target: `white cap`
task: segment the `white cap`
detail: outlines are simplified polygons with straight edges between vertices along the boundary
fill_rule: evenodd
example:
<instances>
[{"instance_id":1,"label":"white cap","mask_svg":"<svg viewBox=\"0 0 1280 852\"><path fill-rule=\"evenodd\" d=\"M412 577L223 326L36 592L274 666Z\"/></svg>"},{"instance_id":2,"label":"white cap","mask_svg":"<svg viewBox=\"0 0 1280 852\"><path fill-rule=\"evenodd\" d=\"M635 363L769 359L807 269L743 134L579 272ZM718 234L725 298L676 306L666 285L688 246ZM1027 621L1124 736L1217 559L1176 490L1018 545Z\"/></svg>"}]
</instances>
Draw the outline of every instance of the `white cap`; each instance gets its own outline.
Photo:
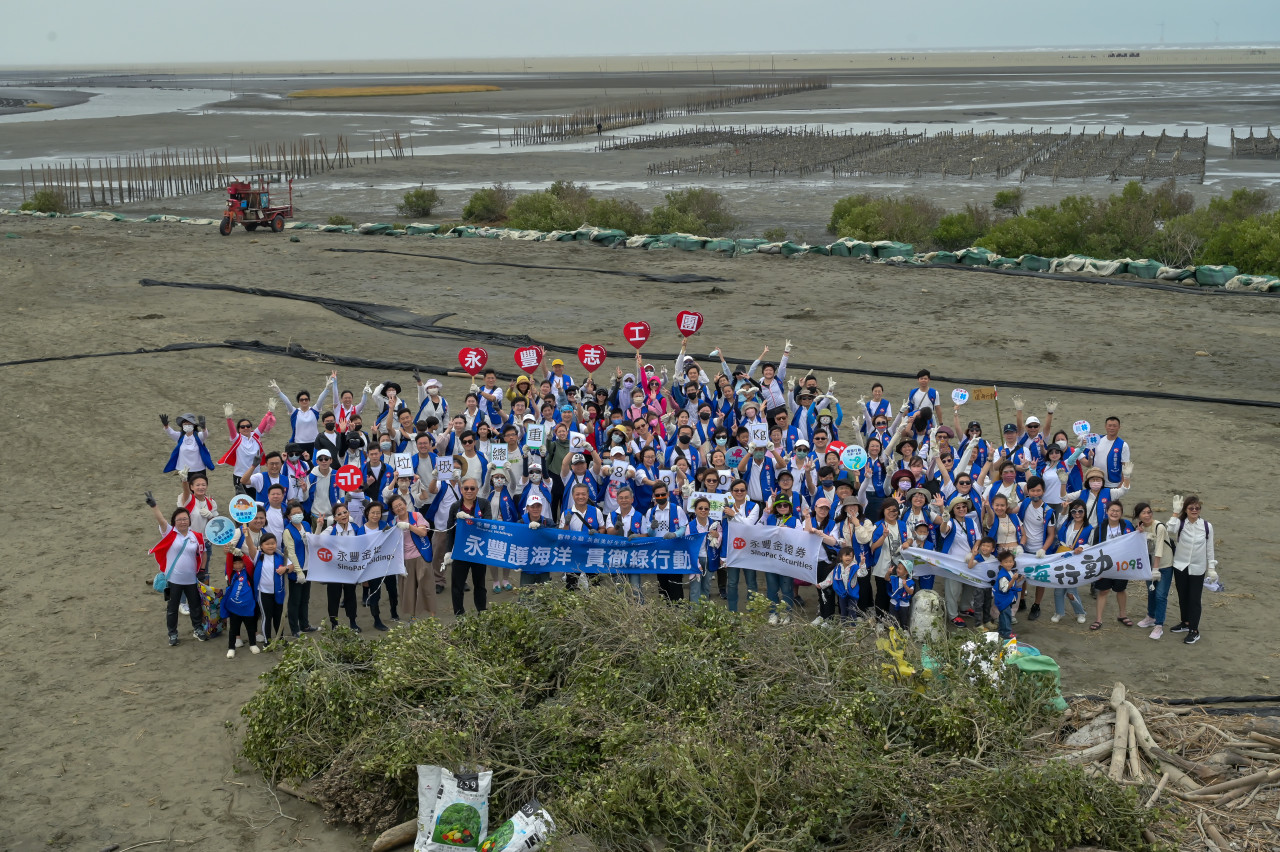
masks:
<instances>
[{"instance_id":1,"label":"white cap","mask_svg":"<svg viewBox=\"0 0 1280 852\"><path fill-rule=\"evenodd\" d=\"M317 461L321 457L328 458L332 458L331 452L326 449L320 449L316 454Z\"/></svg>"},{"instance_id":2,"label":"white cap","mask_svg":"<svg viewBox=\"0 0 1280 852\"><path fill-rule=\"evenodd\" d=\"M441 383L435 378L429 378L424 382L424 387L429 387L434 386L439 387Z\"/></svg>"},{"instance_id":3,"label":"white cap","mask_svg":"<svg viewBox=\"0 0 1280 852\"><path fill-rule=\"evenodd\" d=\"M625 457L627 453L625 449L621 447L615 447L610 450L610 456L620 455Z\"/></svg>"},{"instance_id":4,"label":"white cap","mask_svg":"<svg viewBox=\"0 0 1280 852\"><path fill-rule=\"evenodd\" d=\"M532 413L527 413L522 416L522 422L536 422L536 418Z\"/></svg>"},{"instance_id":5,"label":"white cap","mask_svg":"<svg viewBox=\"0 0 1280 852\"><path fill-rule=\"evenodd\" d=\"M526 508L531 507L535 505L539 506L543 506L544 502L542 498L535 494L531 494L526 503Z\"/></svg>"},{"instance_id":6,"label":"white cap","mask_svg":"<svg viewBox=\"0 0 1280 852\"><path fill-rule=\"evenodd\" d=\"M1025 419L1025 426L1040 425L1040 420L1035 416L1033 415Z\"/></svg>"}]
</instances>

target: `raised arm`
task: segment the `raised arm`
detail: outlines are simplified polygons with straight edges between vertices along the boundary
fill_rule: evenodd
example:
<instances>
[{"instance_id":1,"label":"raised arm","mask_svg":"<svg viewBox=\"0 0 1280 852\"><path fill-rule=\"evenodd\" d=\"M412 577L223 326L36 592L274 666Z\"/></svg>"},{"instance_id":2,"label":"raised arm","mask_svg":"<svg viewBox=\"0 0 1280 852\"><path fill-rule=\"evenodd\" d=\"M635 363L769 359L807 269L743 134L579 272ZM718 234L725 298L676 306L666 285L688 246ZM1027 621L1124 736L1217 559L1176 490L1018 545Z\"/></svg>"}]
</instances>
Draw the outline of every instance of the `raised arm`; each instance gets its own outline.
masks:
<instances>
[{"instance_id":1,"label":"raised arm","mask_svg":"<svg viewBox=\"0 0 1280 852\"><path fill-rule=\"evenodd\" d=\"M146 491L144 499L158 525L162 531L167 531L168 522L159 508L151 491Z\"/></svg>"},{"instance_id":2,"label":"raised arm","mask_svg":"<svg viewBox=\"0 0 1280 852\"><path fill-rule=\"evenodd\" d=\"M274 390L279 399L283 401L291 414L295 409L293 402L279 387L275 380L270 380L268 384L270 388Z\"/></svg>"},{"instance_id":3,"label":"raised arm","mask_svg":"<svg viewBox=\"0 0 1280 852\"><path fill-rule=\"evenodd\" d=\"M322 411L324 407L324 402L331 390L334 390L334 400L338 398L336 392L336 370L328 376L324 387L314 402L313 407L318 411Z\"/></svg>"}]
</instances>

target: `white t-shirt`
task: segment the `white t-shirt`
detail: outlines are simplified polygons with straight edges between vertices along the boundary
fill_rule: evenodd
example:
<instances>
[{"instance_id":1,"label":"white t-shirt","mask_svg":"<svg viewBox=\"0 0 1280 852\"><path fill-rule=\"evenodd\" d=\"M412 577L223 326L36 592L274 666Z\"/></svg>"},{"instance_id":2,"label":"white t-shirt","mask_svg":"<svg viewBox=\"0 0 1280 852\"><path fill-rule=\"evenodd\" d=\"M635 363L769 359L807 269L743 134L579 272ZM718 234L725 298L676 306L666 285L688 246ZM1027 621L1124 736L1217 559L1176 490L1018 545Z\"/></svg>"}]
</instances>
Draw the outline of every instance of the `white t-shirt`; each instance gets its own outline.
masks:
<instances>
[{"instance_id":1,"label":"white t-shirt","mask_svg":"<svg viewBox=\"0 0 1280 852\"><path fill-rule=\"evenodd\" d=\"M1095 465L1103 474L1106 479L1105 486L1114 487L1121 485L1121 481L1111 481L1106 464L1111 449L1114 443L1113 439L1103 436L1092 452L1095 461ZM1121 463L1130 462L1130 448L1128 442L1125 442L1121 450Z\"/></svg>"},{"instance_id":2,"label":"white t-shirt","mask_svg":"<svg viewBox=\"0 0 1280 852\"><path fill-rule=\"evenodd\" d=\"M258 454L262 451L262 447L258 440L251 435L244 435L237 446L236 460L233 470L237 478L241 477L255 465Z\"/></svg>"},{"instance_id":3,"label":"white t-shirt","mask_svg":"<svg viewBox=\"0 0 1280 852\"><path fill-rule=\"evenodd\" d=\"M260 570L258 571L257 582L258 591L263 593L274 594L275 586L275 554L269 555L261 554L262 558L262 565ZM276 543L279 545L279 538ZM276 553L281 553L278 549Z\"/></svg>"},{"instance_id":4,"label":"white t-shirt","mask_svg":"<svg viewBox=\"0 0 1280 852\"><path fill-rule=\"evenodd\" d=\"M283 505L278 509L272 507L267 504L266 511L266 530L274 534L279 542L284 534L285 522L285 518L283 513L286 509Z\"/></svg>"},{"instance_id":5,"label":"white t-shirt","mask_svg":"<svg viewBox=\"0 0 1280 852\"><path fill-rule=\"evenodd\" d=\"M1045 518L1045 505L1043 504L1037 508L1034 503L1028 502L1023 519L1023 528L1026 532L1027 544L1027 550L1034 553L1043 547L1046 539Z\"/></svg>"},{"instance_id":6,"label":"white t-shirt","mask_svg":"<svg viewBox=\"0 0 1280 852\"><path fill-rule=\"evenodd\" d=\"M166 570L168 571L168 582L175 585L194 585L197 581L196 573L201 550L194 533L190 528L185 536L175 534L175 538L167 552ZM162 528L162 534L167 535L173 528L166 523Z\"/></svg>"},{"instance_id":7,"label":"white t-shirt","mask_svg":"<svg viewBox=\"0 0 1280 852\"><path fill-rule=\"evenodd\" d=\"M330 480L333 475L333 470L331 466L329 474L325 474L315 467L312 471L316 478L316 482L311 486L312 504L312 511L314 516L324 516L330 514L333 507L330 501L329 494Z\"/></svg>"},{"instance_id":8,"label":"white t-shirt","mask_svg":"<svg viewBox=\"0 0 1280 852\"><path fill-rule=\"evenodd\" d=\"M204 501L200 500L193 495L185 503L179 495L176 502L179 507L187 508L190 515L190 529L204 535L208 519L202 516L199 511L202 506L213 515L217 515L217 502L206 496Z\"/></svg>"}]
</instances>

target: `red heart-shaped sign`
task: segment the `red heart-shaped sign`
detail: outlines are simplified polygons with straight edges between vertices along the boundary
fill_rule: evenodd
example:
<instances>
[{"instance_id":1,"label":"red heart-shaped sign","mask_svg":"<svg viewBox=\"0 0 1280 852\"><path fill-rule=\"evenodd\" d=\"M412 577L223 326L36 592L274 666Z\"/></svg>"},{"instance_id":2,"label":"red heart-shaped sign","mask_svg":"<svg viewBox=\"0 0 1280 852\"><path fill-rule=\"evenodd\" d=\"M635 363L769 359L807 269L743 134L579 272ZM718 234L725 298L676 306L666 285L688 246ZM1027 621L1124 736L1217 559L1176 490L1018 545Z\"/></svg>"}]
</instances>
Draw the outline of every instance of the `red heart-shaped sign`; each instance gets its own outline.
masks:
<instances>
[{"instance_id":1,"label":"red heart-shaped sign","mask_svg":"<svg viewBox=\"0 0 1280 852\"><path fill-rule=\"evenodd\" d=\"M704 321L704 316L696 311L682 311L677 314L677 326L680 333L686 338L697 332L701 327Z\"/></svg>"},{"instance_id":2,"label":"red heart-shaped sign","mask_svg":"<svg viewBox=\"0 0 1280 852\"><path fill-rule=\"evenodd\" d=\"M465 347L458 352L458 360L464 371L474 378L484 367L487 362L487 353L485 349L478 347Z\"/></svg>"},{"instance_id":3,"label":"red heart-shaped sign","mask_svg":"<svg viewBox=\"0 0 1280 852\"><path fill-rule=\"evenodd\" d=\"M628 343L638 350L642 347L649 337L651 332L651 328L647 322L640 321L628 323L624 327L624 335Z\"/></svg>"},{"instance_id":4,"label":"red heart-shaped sign","mask_svg":"<svg viewBox=\"0 0 1280 852\"><path fill-rule=\"evenodd\" d=\"M577 355L580 362L589 373L593 373L602 366L607 356L607 352L603 346L592 344L585 344L579 347Z\"/></svg>"},{"instance_id":5,"label":"red heart-shaped sign","mask_svg":"<svg viewBox=\"0 0 1280 852\"><path fill-rule=\"evenodd\" d=\"M515 349L514 357L516 365L522 370L531 375L537 370L543 359L543 351L541 347L537 346L528 346Z\"/></svg>"}]
</instances>

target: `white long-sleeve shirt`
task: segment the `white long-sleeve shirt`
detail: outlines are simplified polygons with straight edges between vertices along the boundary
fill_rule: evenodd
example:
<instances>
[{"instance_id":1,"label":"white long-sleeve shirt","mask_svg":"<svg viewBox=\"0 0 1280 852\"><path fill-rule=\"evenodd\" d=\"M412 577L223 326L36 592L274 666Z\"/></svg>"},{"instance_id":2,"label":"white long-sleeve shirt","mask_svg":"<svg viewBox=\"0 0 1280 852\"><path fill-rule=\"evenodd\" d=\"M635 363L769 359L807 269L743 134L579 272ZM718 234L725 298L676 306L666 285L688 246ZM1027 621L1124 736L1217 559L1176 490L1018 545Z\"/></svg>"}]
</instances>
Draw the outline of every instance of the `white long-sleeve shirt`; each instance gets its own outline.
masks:
<instances>
[{"instance_id":1,"label":"white long-sleeve shirt","mask_svg":"<svg viewBox=\"0 0 1280 852\"><path fill-rule=\"evenodd\" d=\"M1201 576L1206 573L1211 562L1216 561L1214 550L1213 530L1211 524L1203 519L1193 522L1188 520L1184 523L1176 516L1172 516L1167 525L1169 539L1175 548L1172 564L1176 570L1188 570L1191 575Z\"/></svg>"},{"instance_id":2,"label":"white long-sleeve shirt","mask_svg":"<svg viewBox=\"0 0 1280 852\"><path fill-rule=\"evenodd\" d=\"M206 470L196 437L198 432L200 440L207 445L208 441L208 430L196 430L189 435L166 426L165 431L179 446L177 468L194 472Z\"/></svg>"}]
</instances>

